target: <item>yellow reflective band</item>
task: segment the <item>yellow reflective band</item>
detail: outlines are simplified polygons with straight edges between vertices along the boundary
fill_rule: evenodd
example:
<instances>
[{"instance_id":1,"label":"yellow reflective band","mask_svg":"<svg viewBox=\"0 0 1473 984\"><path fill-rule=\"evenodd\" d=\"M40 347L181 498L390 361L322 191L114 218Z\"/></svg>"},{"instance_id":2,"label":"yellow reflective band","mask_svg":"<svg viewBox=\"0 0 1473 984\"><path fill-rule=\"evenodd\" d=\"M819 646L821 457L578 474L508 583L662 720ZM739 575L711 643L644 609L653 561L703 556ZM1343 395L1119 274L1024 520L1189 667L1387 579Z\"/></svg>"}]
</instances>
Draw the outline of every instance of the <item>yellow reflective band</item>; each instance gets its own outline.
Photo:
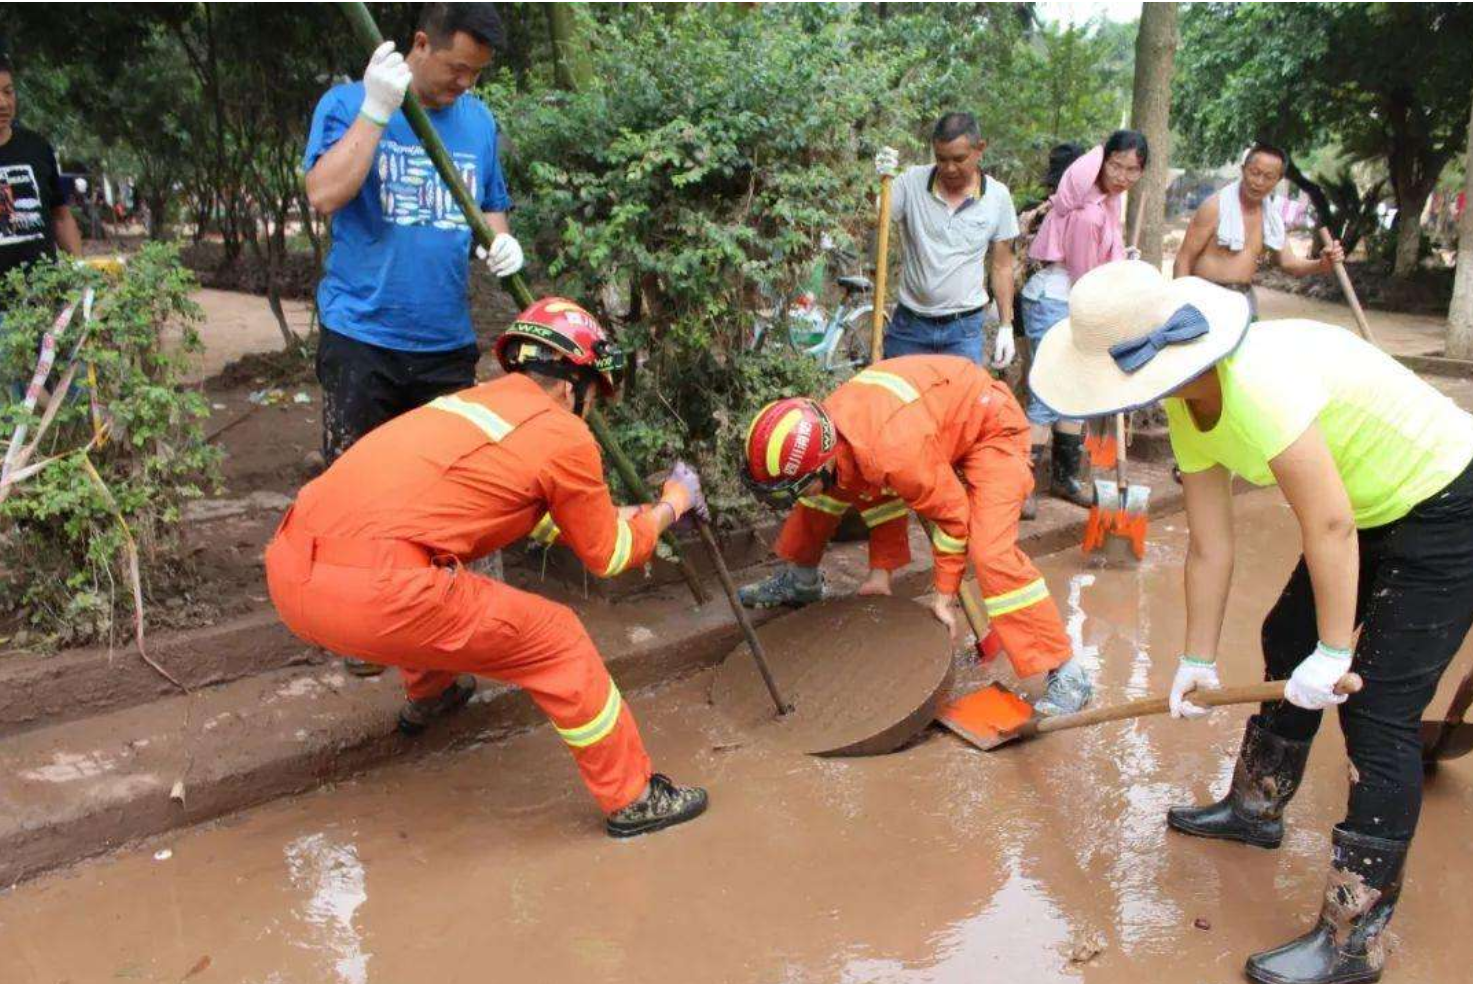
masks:
<instances>
[{"instance_id":1,"label":"yellow reflective band","mask_svg":"<svg viewBox=\"0 0 1473 984\"><path fill-rule=\"evenodd\" d=\"M531 531L530 536L534 541L550 546L560 537L561 532L550 513L545 513Z\"/></svg>"},{"instance_id":2,"label":"yellow reflective band","mask_svg":"<svg viewBox=\"0 0 1473 984\"><path fill-rule=\"evenodd\" d=\"M920 397L919 393L912 384L903 378L895 374L871 369L867 369L853 377L852 382L880 387L889 391L904 403L916 402Z\"/></svg>"},{"instance_id":3,"label":"yellow reflective band","mask_svg":"<svg viewBox=\"0 0 1473 984\"><path fill-rule=\"evenodd\" d=\"M432 401L428 406L455 414L471 422L486 434L492 442L499 442L505 439L515 427L486 407L454 396L442 396Z\"/></svg>"},{"instance_id":4,"label":"yellow reflective band","mask_svg":"<svg viewBox=\"0 0 1473 984\"><path fill-rule=\"evenodd\" d=\"M848 510L848 504L839 500L826 495L805 496L798 500L799 505L835 516L841 516Z\"/></svg>"},{"instance_id":5,"label":"yellow reflective band","mask_svg":"<svg viewBox=\"0 0 1473 984\"><path fill-rule=\"evenodd\" d=\"M862 517L869 528L873 528L905 515L907 511L907 507L903 500L893 499L862 512Z\"/></svg>"},{"instance_id":6,"label":"yellow reflective band","mask_svg":"<svg viewBox=\"0 0 1473 984\"><path fill-rule=\"evenodd\" d=\"M744 449L749 448L750 446L752 435L759 421L766 415L768 411L780 401L772 401L761 408L753 417L747 429L743 443Z\"/></svg>"},{"instance_id":7,"label":"yellow reflective band","mask_svg":"<svg viewBox=\"0 0 1473 984\"><path fill-rule=\"evenodd\" d=\"M953 537L944 532L939 526L934 526L932 532L932 542L937 551L942 553L957 554L965 553L967 548L967 540Z\"/></svg>"},{"instance_id":8,"label":"yellow reflective band","mask_svg":"<svg viewBox=\"0 0 1473 984\"><path fill-rule=\"evenodd\" d=\"M768 440L766 452L766 463L768 476L776 479L781 474L782 452L782 446L785 439L802 419L802 414L798 409L793 409L783 416L774 429Z\"/></svg>"},{"instance_id":9,"label":"yellow reflective band","mask_svg":"<svg viewBox=\"0 0 1473 984\"><path fill-rule=\"evenodd\" d=\"M602 576L608 578L616 576L624 571L630 560L632 545L632 532L627 522L623 519L618 519L615 545L608 565Z\"/></svg>"},{"instance_id":10,"label":"yellow reflective band","mask_svg":"<svg viewBox=\"0 0 1473 984\"><path fill-rule=\"evenodd\" d=\"M614 729L618 721L622 700L619 690L611 679L608 697L603 708L593 720L579 727L556 729L564 742L572 748L585 748L607 737Z\"/></svg>"},{"instance_id":11,"label":"yellow reflective band","mask_svg":"<svg viewBox=\"0 0 1473 984\"><path fill-rule=\"evenodd\" d=\"M996 618L1039 603L1049 597L1048 587L1044 579L1040 578L1023 587L1000 595L984 598L984 604L989 618Z\"/></svg>"}]
</instances>

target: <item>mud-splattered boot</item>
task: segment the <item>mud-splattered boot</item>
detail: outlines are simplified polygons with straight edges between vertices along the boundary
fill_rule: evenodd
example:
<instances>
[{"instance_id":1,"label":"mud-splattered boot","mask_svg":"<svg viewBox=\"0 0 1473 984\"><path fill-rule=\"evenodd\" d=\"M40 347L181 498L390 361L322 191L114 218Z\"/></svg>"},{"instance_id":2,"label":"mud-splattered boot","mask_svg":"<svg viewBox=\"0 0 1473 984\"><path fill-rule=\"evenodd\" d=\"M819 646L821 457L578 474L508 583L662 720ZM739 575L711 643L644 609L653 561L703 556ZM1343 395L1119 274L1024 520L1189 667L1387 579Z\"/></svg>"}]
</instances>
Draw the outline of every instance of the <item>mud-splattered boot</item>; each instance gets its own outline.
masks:
<instances>
[{"instance_id":1,"label":"mud-splattered boot","mask_svg":"<svg viewBox=\"0 0 1473 984\"><path fill-rule=\"evenodd\" d=\"M1083 444L1083 435L1065 433L1056 431L1053 436L1051 463L1050 495L1087 508L1093 505L1093 487L1080 480Z\"/></svg>"},{"instance_id":2,"label":"mud-splattered boot","mask_svg":"<svg viewBox=\"0 0 1473 984\"><path fill-rule=\"evenodd\" d=\"M800 607L822 600L824 593L824 580L821 572L815 568L805 568L788 565L764 580L741 587L738 592L741 603L746 607L760 609L783 607Z\"/></svg>"},{"instance_id":3,"label":"mud-splattered boot","mask_svg":"<svg viewBox=\"0 0 1473 984\"><path fill-rule=\"evenodd\" d=\"M1204 807L1171 807L1166 819L1171 828L1191 835L1236 841L1270 849L1279 847L1283 836L1283 810L1298 788L1306 766L1311 742L1289 740L1273 734L1261 726L1259 715L1249 719L1229 791L1222 800Z\"/></svg>"},{"instance_id":4,"label":"mud-splattered boot","mask_svg":"<svg viewBox=\"0 0 1473 984\"><path fill-rule=\"evenodd\" d=\"M1054 716L1077 713L1087 705L1092 697L1092 686L1086 670L1077 659L1071 659L1048 674L1048 681L1044 695L1035 705L1035 711L1042 716Z\"/></svg>"},{"instance_id":5,"label":"mud-splattered boot","mask_svg":"<svg viewBox=\"0 0 1473 984\"><path fill-rule=\"evenodd\" d=\"M704 812L708 804L707 792L702 788L678 786L664 774L655 773L651 776L646 793L640 799L607 817L606 830L611 837L628 838L652 832L695 819Z\"/></svg>"},{"instance_id":6,"label":"mud-splattered boot","mask_svg":"<svg viewBox=\"0 0 1473 984\"><path fill-rule=\"evenodd\" d=\"M1022 507L1020 518L1024 521L1036 520L1037 515L1037 490L1042 487L1047 478L1042 472L1042 463L1047 449L1046 445L1035 444L1031 446L1030 455L1034 484L1033 488L1029 493Z\"/></svg>"},{"instance_id":7,"label":"mud-splattered boot","mask_svg":"<svg viewBox=\"0 0 1473 984\"><path fill-rule=\"evenodd\" d=\"M476 681L473 675L466 674L459 677L437 696L429 698L407 700L400 712L397 729L404 735L413 737L422 733L434 719L452 714L465 706L476 691Z\"/></svg>"},{"instance_id":8,"label":"mud-splattered boot","mask_svg":"<svg viewBox=\"0 0 1473 984\"><path fill-rule=\"evenodd\" d=\"M1357 984L1380 981L1385 960L1384 930L1392 915L1401 889L1408 843L1353 833L1338 826L1334 829L1331 865L1318 922L1312 930L1288 944L1250 956L1244 970L1249 979L1260 984Z\"/></svg>"}]
</instances>

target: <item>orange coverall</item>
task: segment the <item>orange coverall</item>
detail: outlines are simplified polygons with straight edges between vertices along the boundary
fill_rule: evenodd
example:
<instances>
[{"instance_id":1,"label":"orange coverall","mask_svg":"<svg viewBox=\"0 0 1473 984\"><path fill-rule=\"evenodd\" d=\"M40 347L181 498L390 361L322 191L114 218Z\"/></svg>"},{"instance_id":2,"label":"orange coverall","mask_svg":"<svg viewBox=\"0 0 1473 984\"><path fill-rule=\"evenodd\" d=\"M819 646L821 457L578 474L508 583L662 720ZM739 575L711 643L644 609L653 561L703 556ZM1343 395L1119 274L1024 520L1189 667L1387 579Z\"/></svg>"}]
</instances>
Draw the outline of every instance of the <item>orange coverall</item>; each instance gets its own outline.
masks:
<instances>
[{"instance_id":1,"label":"orange coverall","mask_svg":"<svg viewBox=\"0 0 1473 984\"><path fill-rule=\"evenodd\" d=\"M825 549L850 506L858 509L869 531L869 568L879 570L894 571L910 563L908 511L903 501L892 494L854 494L842 488L834 488L822 493L802 497L787 518L774 547L776 555L798 566L813 567L818 565Z\"/></svg>"},{"instance_id":2,"label":"orange coverall","mask_svg":"<svg viewBox=\"0 0 1473 984\"><path fill-rule=\"evenodd\" d=\"M600 807L610 814L639 798L652 768L634 720L587 633L571 609L466 570L461 563L490 553L525 536L546 512L562 527L564 540L594 573L609 577L647 562L658 536L652 515L620 519L603 478L600 451L585 422L558 405L530 379L516 373L439 399L387 422L358 441L322 475L304 487L265 553L270 595L283 621L299 637L333 651L400 667L410 698L437 696L463 671L521 686L553 722Z\"/></svg>"},{"instance_id":3,"label":"orange coverall","mask_svg":"<svg viewBox=\"0 0 1473 984\"><path fill-rule=\"evenodd\" d=\"M914 355L881 361L856 375L822 402L838 433L835 488L826 491L829 496L896 495L921 516L933 521L934 584L937 592L956 594L969 556L981 586L988 617L1020 678L1057 668L1072 656L1071 646L1044 578L1017 544L1021 507L1033 485L1028 421L1008 387L967 360L956 356Z\"/></svg>"}]
</instances>

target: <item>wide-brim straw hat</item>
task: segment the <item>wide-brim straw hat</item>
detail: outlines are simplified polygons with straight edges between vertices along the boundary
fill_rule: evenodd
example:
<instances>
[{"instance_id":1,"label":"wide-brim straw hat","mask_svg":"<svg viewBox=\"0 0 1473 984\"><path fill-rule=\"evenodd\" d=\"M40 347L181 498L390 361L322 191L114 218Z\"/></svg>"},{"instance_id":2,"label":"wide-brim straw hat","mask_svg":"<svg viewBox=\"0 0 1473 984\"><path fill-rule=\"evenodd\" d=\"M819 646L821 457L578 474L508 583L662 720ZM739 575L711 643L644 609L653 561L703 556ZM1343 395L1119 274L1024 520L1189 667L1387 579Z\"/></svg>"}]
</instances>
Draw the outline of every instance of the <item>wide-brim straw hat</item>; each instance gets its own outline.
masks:
<instances>
[{"instance_id":1,"label":"wide-brim straw hat","mask_svg":"<svg viewBox=\"0 0 1473 984\"><path fill-rule=\"evenodd\" d=\"M1251 318L1247 297L1194 276L1168 281L1157 268L1139 260L1125 260L1100 266L1081 277L1072 287L1069 298L1069 317L1049 328L1035 352L1028 382L1034 396L1060 416L1075 418L1098 416L1147 406L1191 380L1234 351L1243 338Z\"/></svg>"}]
</instances>

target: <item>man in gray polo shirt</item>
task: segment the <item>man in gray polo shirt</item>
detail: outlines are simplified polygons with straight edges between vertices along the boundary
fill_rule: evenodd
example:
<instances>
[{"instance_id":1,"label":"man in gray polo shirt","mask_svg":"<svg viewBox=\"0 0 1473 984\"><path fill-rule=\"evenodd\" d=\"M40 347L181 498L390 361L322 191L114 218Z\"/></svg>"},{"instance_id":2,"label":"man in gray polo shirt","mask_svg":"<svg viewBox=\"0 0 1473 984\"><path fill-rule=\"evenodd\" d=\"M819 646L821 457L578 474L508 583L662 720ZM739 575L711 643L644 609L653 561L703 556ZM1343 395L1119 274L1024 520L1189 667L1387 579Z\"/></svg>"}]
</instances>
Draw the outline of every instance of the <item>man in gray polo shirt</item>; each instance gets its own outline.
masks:
<instances>
[{"instance_id":1,"label":"man in gray polo shirt","mask_svg":"<svg viewBox=\"0 0 1473 984\"><path fill-rule=\"evenodd\" d=\"M1015 355L1012 322L1013 286L1013 241L1020 232L1009 188L981 171L980 160L986 146L976 120L970 113L954 112L941 116L932 133L934 165L918 165L899 171L897 151L884 147L874 158L879 174L894 176L891 198L891 217L899 223L902 261L898 303L886 331L883 353L886 358L910 354L955 354L998 370L1008 367ZM991 247L991 295L996 297L1000 324L989 357L984 354L984 309L989 301L988 262Z\"/></svg>"}]
</instances>

